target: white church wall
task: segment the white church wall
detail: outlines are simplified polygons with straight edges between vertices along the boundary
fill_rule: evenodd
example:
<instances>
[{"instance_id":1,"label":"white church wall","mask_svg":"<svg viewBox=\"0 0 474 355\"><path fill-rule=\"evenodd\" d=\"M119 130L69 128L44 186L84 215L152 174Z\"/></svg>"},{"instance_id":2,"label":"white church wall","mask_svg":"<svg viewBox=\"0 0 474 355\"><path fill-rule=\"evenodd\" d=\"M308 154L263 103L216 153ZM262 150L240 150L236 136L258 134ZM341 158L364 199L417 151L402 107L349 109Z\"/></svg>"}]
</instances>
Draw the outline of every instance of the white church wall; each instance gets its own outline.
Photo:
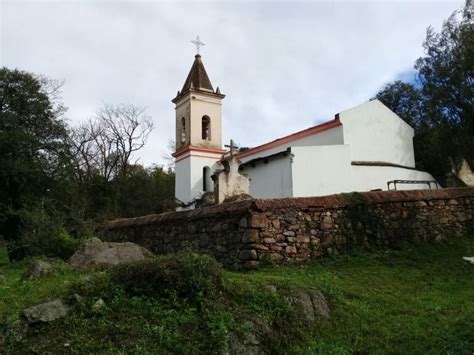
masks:
<instances>
[{"instance_id":1,"label":"white church wall","mask_svg":"<svg viewBox=\"0 0 474 355\"><path fill-rule=\"evenodd\" d=\"M187 159L180 160L175 163L175 197L183 202L189 202L191 199L191 186L190 182L191 170L191 163L189 158L185 158Z\"/></svg>"},{"instance_id":2,"label":"white church wall","mask_svg":"<svg viewBox=\"0 0 474 355\"><path fill-rule=\"evenodd\" d=\"M379 161L392 163L410 167L414 167L415 163L413 145L413 138L414 132L413 128L406 123L378 100L373 100L340 113L339 118L343 125L344 133L344 144L351 144L351 161Z\"/></svg>"},{"instance_id":3,"label":"white church wall","mask_svg":"<svg viewBox=\"0 0 474 355\"><path fill-rule=\"evenodd\" d=\"M290 147L299 146L311 146L334 145L343 144L343 126L339 126L320 132L316 133L312 135L308 136L283 144L273 147L269 149L252 154L244 157L240 159L243 163L259 157L263 157L278 153L285 150Z\"/></svg>"},{"instance_id":4,"label":"white church wall","mask_svg":"<svg viewBox=\"0 0 474 355\"><path fill-rule=\"evenodd\" d=\"M255 167L247 166L243 169L242 173L246 174L250 179L250 195L255 198L276 198L293 197L292 189L291 160L289 156L274 157L266 164L262 162L258 162Z\"/></svg>"},{"instance_id":5,"label":"white church wall","mask_svg":"<svg viewBox=\"0 0 474 355\"><path fill-rule=\"evenodd\" d=\"M352 166L352 178L357 191L368 191L376 189L388 190L387 182L394 180L434 180L431 174L422 171L395 167L373 166ZM397 184L397 190L427 189L429 186L425 184Z\"/></svg>"},{"instance_id":6,"label":"white church wall","mask_svg":"<svg viewBox=\"0 0 474 355\"><path fill-rule=\"evenodd\" d=\"M416 170L396 167L376 166L351 166L351 145L339 145L335 146L292 147L291 151L293 155L292 171L293 197L318 196L347 192L359 191L360 192L378 189L387 190L387 182L394 180L435 180L429 173ZM396 189L426 189L430 187L425 184L398 184Z\"/></svg>"},{"instance_id":7,"label":"white church wall","mask_svg":"<svg viewBox=\"0 0 474 355\"><path fill-rule=\"evenodd\" d=\"M217 162L219 161L220 157L194 156L190 156L176 162L175 169L176 176L175 189L175 196L181 201L186 203L197 197L201 196L204 191L203 190L204 167L209 167L210 169L209 175L212 175L218 166ZM208 179L207 183L208 191L213 191L213 185Z\"/></svg>"},{"instance_id":8,"label":"white church wall","mask_svg":"<svg viewBox=\"0 0 474 355\"><path fill-rule=\"evenodd\" d=\"M217 163L219 159L210 158L206 157L202 157L193 156L191 159L191 199L202 195L203 191L203 167L210 167L210 174L212 175L218 166ZM211 192L213 188L211 183L209 190Z\"/></svg>"},{"instance_id":9,"label":"white church wall","mask_svg":"<svg viewBox=\"0 0 474 355\"><path fill-rule=\"evenodd\" d=\"M353 190L353 182L351 177L350 160L350 147L346 145L337 145L333 146L320 146L292 147L290 151L294 154L292 168L293 192L293 197L316 196L325 195L343 192L348 192Z\"/></svg>"}]
</instances>

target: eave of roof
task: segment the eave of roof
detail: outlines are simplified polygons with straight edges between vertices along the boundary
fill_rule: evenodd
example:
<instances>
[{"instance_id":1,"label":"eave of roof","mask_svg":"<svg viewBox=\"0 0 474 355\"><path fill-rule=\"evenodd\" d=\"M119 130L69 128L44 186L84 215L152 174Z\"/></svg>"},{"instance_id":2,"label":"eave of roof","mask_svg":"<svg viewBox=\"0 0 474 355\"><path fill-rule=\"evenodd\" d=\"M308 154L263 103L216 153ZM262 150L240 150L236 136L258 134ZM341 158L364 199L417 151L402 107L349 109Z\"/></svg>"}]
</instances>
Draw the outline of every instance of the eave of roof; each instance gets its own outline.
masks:
<instances>
[{"instance_id":1,"label":"eave of roof","mask_svg":"<svg viewBox=\"0 0 474 355\"><path fill-rule=\"evenodd\" d=\"M342 124L338 118L324 123L323 123L289 135L275 140L244 151L238 154L237 157L240 159L245 157L251 155L285 144L308 136L331 129L337 127L342 126Z\"/></svg>"},{"instance_id":2,"label":"eave of roof","mask_svg":"<svg viewBox=\"0 0 474 355\"><path fill-rule=\"evenodd\" d=\"M271 159L276 158L282 156L287 156L291 154L291 149L289 146L289 148L267 156L259 157L250 160L246 162L241 164L239 168L245 168L248 166L254 166L258 163L262 161L267 164Z\"/></svg>"}]
</instances>

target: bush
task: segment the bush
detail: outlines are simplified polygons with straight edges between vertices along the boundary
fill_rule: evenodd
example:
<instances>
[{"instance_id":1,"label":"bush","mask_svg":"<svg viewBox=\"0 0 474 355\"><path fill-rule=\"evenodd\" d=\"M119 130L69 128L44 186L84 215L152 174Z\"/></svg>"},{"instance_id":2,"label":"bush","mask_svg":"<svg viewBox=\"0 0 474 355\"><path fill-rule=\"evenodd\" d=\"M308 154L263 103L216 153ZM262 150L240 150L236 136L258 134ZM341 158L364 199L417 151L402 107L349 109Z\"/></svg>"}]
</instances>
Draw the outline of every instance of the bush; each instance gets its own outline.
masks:
<instances>
[{"instance_id":1,"label":"bush","mask_svg":"<svg viewBox=\"0 0 474 355\"><path fill-rule=\"evenodd\" d=\"M124 288L126 292L136 295L152 295L178 297L183 298L192 302L199 304L206 298L211 298L216 297L223 288L222 266L212 257L205 255L200 255L190 251L186 251L173 255L150 259L142 261L119 265L111 269L111 280Z\"/></svg>"},{"instance_id":2,"label":"bush","mask_svg":"<svg viewBox=\"0 0 474 355\"><path fill-rule=\"evenodd\" d=\"M35 208L31 209L23 209L8 213L8 218L10 229L6 236L8 254L11 261L20 260L26 257L31 256L45 255L49 257L59 257L65 260L70 257L78 246L79 240L73 238L64 230L60 217L56 218L46 213L43 208Z\"/></svg>"}]
</instances>

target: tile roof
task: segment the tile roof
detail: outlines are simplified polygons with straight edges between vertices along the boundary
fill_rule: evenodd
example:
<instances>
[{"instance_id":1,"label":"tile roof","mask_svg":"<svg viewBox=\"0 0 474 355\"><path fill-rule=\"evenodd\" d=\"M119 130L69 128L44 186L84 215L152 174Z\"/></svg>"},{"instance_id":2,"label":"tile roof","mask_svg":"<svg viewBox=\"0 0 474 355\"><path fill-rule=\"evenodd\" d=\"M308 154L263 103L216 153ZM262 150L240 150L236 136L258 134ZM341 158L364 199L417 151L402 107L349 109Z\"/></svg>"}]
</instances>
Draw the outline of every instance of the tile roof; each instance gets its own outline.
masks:
<instances>
[{"instance_id":1,"label":"tile roof","mask_svg":"<svg viewBox=\"0 0 474 355\"><path fill-rule=\"evenodd\" d=\"M221 98L225 97L218 88L214 90L206 71L200 55L197 54L194 61L189 73L182 88L178 93L176 97L171 101L176 103L183 95L191 91L199 91L210 94L219 96Z\"/></svg>"},{"instance_id":2,"label":"tile roof","mask_svg":"<svg viewBox=\"0 0 474 355\"><path fill-rule=\"evenodd\" d=\"M192 88L196 89L200 89L209 90L215 92L209 78L204 67L203 63L199 54L197 54L194 61L190 71L184 84L181 92L184 92Z\"/></svg>"}]
</instances>

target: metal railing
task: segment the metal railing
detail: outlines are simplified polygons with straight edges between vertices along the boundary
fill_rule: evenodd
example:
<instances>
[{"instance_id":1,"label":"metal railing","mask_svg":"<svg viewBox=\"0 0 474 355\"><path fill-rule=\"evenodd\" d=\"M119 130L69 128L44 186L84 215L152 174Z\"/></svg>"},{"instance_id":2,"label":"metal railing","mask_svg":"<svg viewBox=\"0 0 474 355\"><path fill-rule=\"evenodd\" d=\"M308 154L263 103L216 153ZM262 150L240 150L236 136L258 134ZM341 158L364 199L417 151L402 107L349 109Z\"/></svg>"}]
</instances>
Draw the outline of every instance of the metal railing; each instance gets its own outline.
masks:
<instances>
[{"instance_id":1,"label":"metal railing","mask_svg":"<svg viewBox=\"0 0 474 355\"><path fill-rule=\"evenodd\" d=\"M432 184L434 184L436 190L440 187L436 180L391 180L393 181L388 181L387 184L388 190L391 190L391 186L393 183L393 190L397 190L397 184L427 184L430 190L431 188L432 190Z\"/></svg>"}]
</instances>

